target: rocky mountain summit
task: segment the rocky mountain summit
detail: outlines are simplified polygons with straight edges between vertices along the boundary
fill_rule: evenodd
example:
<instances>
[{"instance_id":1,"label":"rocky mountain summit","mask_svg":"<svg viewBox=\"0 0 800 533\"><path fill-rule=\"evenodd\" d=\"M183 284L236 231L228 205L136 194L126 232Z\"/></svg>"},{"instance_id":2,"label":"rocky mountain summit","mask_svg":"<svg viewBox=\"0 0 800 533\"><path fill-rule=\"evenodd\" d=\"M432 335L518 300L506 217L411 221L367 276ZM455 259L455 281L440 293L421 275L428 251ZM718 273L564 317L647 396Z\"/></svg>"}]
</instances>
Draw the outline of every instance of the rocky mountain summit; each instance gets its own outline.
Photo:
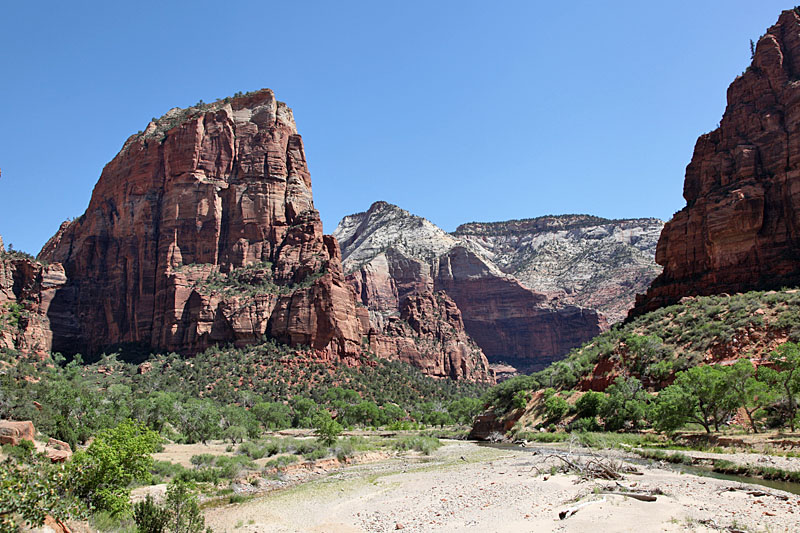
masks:
<instances>
[{"instance_id":1,"label":"rocky mountain summit","mask_svg":"<svg viewBox=\"0 0 800 533\"><path fill-rule=\"evenodd\" d=\"M488 223L470 223L459 226L453 235L475 252L494 264L503 272L512 276L530 289L558 298L561 302L598 310L612 323L623 320L633 304L635 295L644 291L661 270L654 260L656 245L664 223L654 218L611 220L589 215L563 215Z\"/></svg>"},{"instance_id":2,"label":"rocky mountain summit","mask_svg":"<svg viewBox=\"0 0 800 533\"><path fill-rule=\"evenodd\" d=\"M63 225L38 256L46 262L62 264L68 280L51 303L50 314L73 315L73 320L53 324L53 349L66 351L95 350L114 343L141 342L157 348L193 353L217 342L254 343L266 336L288 344L308 346L325 359L351 358L361 353L361 331L351 288L344 281L336 239L322 234L322 224L312 201L311 183L302 142L289 107L277 100L269 89L182 110L174 109L127 140L122 150L104 169L84 215Z\"/></svg>"},{"instance_id":3,"label":"rocky mountain summit","mask_svg":"<svg viewBox=\"0 0 800 533\"><path fill-rule=\"evenodd\" d=\"M359 305L353 286L344 278L339 245L333 236L323 235L319 214L314 207L305 153L290 110L267 89L185 109L173 109L127 140L119 154L104 168L84 215L64 223L43 248L37 260L5 253L0 264L0 347L91 354L118 344L133 343L192 355L220 342L242 346L270 339L293 346L318 360L362 365L371 351L385 358L407 362L433 377L495 382L486 357L465 332L459 308L444 294L432 290L416 292L380 332L371 328L367 309Z\"/></svg>"},{"instance_id":4,"label":"rocky mountain summit","mask_svg":"<svg viewBox=\"0 0 800 533\"><path fill-rule=\"evenodd\" d=\"M384 331L392 317L398 316L406 299L412 295L441 290L455 302L462 316L465 329L493 363L505 362L527 371L542 368L607 328L606 318L596 310L574 304L579 301L600 301L620 318L632 303L633 294L657 274L651 255L662 222L652 219L613 221L580 215L486 224L470 223L450 234L426 220L385 202L375 202L368 211L345 217L333 233L342 247L344 268L362 303L369 310L370 324L375 331ZM550 278L543 271L552 268ZM614 284L615 275L623 278Z\"/></svg>"},{"instance_id":5,"label":"rocky mountain summit","mask_svg":"<svg viewBox=\"0 0 800 533\"><path fill-rule=\"evenodd\" d=\"M796 8L782 12L778 21L758 40L751 66L729 86L727 94L727 106L718 128L699 137L685 177L684 194L687 204L665 227L657 246L656 261L665 267L663 273L654 280L647 294L638 299L632 316L678 302L684 296L740 292L800 285L800 103L800 14Z\"/></svg>"}]
</instances>

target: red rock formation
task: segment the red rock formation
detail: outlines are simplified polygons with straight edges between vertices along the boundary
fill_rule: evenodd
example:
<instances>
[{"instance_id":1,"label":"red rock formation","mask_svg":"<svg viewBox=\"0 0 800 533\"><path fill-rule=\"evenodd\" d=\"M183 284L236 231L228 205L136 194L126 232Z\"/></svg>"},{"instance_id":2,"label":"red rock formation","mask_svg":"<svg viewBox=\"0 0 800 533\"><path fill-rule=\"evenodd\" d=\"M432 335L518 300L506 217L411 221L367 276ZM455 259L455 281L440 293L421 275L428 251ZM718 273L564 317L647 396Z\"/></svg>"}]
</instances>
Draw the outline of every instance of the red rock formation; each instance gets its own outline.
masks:
<instances>
[{"instance_id":1,"label":"red rock formation","mask_svg":"<svg viewBox=\"0 0 800 533\"><path fill-rule=\"evenodd\" d=\"M698 138L692 160L686 171L684 194L687 204L664 228L657 248L656 261L665 267L663 273L654 280L646 295L638 297L632 316L675 303L683 296L740 292L800 285L800 131L800 14L795 9L782 12L777 24L759 39L751 66L729 86L727 97L728 103L719 128Z\"/></svg>"},{"instance_id":2,"label":"red rock formation","mask_svg":"<svg viewBox=\"0 0 800 533\"><path fill-rule=\"evenodd\" d=\"M73 453L69 444L65 442L52 438L50 438L44 448L44 452L49 460L54 463L60 463L68 461L72 457Z\"/></svg>"},{"instance_id":3,"label":"red rock formation","mask_svg":"<svg viewBox=\"0 0 800 533\"><path fill-rule=\"evenodd\" d=\"M494 375L484 354L466 333L458 306L443 292L434 293L426 292L412 295L405 299L399 316L389 316L382 330L372 329L369 336L370 347L378 357L406 362L421 369L424 374L440 378L463 379L494 383Z\"/></svg>"},{"instance_id":4,"label":"red rock formation","mask_svg":"<svg viewBox=\"0 0 800 533\"><path fill-rule=\"evenodd\" d=\"M17 349L27 352L36 352L49 351L52 346L51 320L48 314L57 291L67 281L61 264L44 265L38 262L16 257L10 254L0 258L0 348Z\"/></svg>"},{"instance_id":5,"label":"red rock formation","mask_svg":"<svg viewBox=\"0 0 800 533\"><path fill-rule=\"evenodd\" d=\"M21 440L27 440L34 443L35 431L32 421L22 421L0 420L0 444L5 444L18 445Z\"/></svg>"},{"instance_id":6,"label":"red rock formation","mask_svg":"<svg viewBox=\"0 0 800 533\"><path fill-rule=\"evenodd\" d=\"M561 304L557 301L549 302L546 296L526 288L513 278L493 275L479 258L464 247L456 247L440 259L435 285L438 290L443 290L455 301L462 313L466 330L493 361L503 361L526 372L537 371L562 358L572 348L579 346L608 328L605 318L594 310Z\"/></svg>"},{"instance_id":7,"label":"red rock formation","mask_svg":"<svg viewBox=\"0 0 800 533\"><path fill-rule=\"evenodd\" d=\"M193 353L217 342L252 343L266 335L286 343L311 346L322 358L352 357L360 353L361 330L352 290L344 281L338 244L333 237L323 235L319 215L313 205L310 179L301 138L297 133L291 110L266 89L248 95L184 110L174 109L127 140L121 152L104 168L85 214L62 227L39 254L43 260L63 263L69 281L51 307L51 313L74 313L78 327L55 330L53 349L65 351L96 351L107 345L125 342L140 342L164 349Z\"/></svg>"}]
</instances>

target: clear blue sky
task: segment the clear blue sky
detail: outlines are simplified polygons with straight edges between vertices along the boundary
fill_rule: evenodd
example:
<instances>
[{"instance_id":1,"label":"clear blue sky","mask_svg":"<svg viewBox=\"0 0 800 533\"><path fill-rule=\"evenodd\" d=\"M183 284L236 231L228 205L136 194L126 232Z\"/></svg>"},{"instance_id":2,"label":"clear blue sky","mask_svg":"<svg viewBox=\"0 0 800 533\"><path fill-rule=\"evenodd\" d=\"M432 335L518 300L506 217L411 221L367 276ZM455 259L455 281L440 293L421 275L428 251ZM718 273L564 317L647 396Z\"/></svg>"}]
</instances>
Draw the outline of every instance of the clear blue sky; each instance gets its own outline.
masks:
<instances>
[{"instance_id":1,"label":"clear blue sky","mask_svg":"<svg viewBox=\"0 0 800 533\"><path fill-rule=\"evenodd\" d=\"M613 218L654 216L666 219L683 206L682 181L697 135L715 128L724 109L727 85L749 65L749 39L757 39L791 3L768 0L565 2L516 1L290 2L186 1L76 2L8 2L0 20L2 127L0 131L0 236L20 249L36 253L64 219L83 214L103 166L118 152L126 138L171 108L268 86L293 108L311 168L315 200L328 233L343 215L365 210L376 199L395 203L451 231L461 222L498 220L564 213L589 213Z\"/></svg>"}]
</instances>

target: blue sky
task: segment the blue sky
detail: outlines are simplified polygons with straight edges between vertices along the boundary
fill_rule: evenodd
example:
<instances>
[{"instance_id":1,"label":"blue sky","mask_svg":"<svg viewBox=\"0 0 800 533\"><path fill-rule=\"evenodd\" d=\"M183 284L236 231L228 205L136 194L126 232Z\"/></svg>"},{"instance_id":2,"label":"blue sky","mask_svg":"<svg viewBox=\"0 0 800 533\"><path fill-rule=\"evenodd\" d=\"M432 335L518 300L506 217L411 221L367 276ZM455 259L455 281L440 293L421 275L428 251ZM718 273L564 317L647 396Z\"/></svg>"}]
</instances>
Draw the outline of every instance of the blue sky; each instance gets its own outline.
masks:
<instances>
[{"instance_id":1,"label":"blue sky","mask_svg":"<svg viewBox=\"0 0 800 533\"><path fill-rule=\"evenodd\" d=\"M170 109L267 86L293 108L310 164L316 204L328 233L343 215L365 210L375 200L391 201L451 231L462 222L500 220L564 213L587 213L614 218L654 216L666 219L683 206L682 182L697 136L715 128L724 110L727 85L749 65L749 39L757 39L791 3L766 0L568 2L376 1L260 2L80 2L16 2L4 4L0 30L3 114L0 131L0 235L17 248L36 253L64 219L83 214L103 166L118 152L127 137Z\"/></svg>"}]
</instances>

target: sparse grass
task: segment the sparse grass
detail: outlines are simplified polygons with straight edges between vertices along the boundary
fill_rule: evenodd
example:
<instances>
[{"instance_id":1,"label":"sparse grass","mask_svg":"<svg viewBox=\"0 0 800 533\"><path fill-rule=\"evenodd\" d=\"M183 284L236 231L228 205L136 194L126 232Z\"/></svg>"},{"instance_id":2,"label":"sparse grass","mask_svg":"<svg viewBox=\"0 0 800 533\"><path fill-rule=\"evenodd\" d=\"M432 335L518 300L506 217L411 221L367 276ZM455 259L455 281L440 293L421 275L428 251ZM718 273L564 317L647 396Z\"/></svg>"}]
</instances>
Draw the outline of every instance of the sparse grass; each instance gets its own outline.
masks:
<instances>
[{"instance_id":1,"label":"sparse grass","mask_svg":"<svg viewBox=\"0 0 800 533\"><path fill-rule=\"evenodd\" d=\"M432 437L428 437L420 435L414 436L405 436L397 438L392 446L399 451L405 451L412 450L421 452L425 455L429 455L441 446L441 444L438 439Z\"/></svg>"},{"instance_id":2,"label":"sparse grass","mask_svg":"<svg viewBox=\"0 0 800 533\"><path fill-rule=\"evenodd\" d=\"M691 457L679 452L669 453L660 450L644 449L631 450L642 458L652 459L677 464L693 464L694 460Z\"/></svg>"},{"instance_id":3,"label":"sparse grass","mask_svg":"<svg viewBox=\"0 0 800 533\"><path fill-rule=\"evenodd\" d=\"M717 460L713 462L712 471L720 473L738 475L750 477L756 477L768 480L787 481L796 483L800 483L800 471L792 471L774 467L738 464L727 460Z\"/></svg>"}]
</instances>

